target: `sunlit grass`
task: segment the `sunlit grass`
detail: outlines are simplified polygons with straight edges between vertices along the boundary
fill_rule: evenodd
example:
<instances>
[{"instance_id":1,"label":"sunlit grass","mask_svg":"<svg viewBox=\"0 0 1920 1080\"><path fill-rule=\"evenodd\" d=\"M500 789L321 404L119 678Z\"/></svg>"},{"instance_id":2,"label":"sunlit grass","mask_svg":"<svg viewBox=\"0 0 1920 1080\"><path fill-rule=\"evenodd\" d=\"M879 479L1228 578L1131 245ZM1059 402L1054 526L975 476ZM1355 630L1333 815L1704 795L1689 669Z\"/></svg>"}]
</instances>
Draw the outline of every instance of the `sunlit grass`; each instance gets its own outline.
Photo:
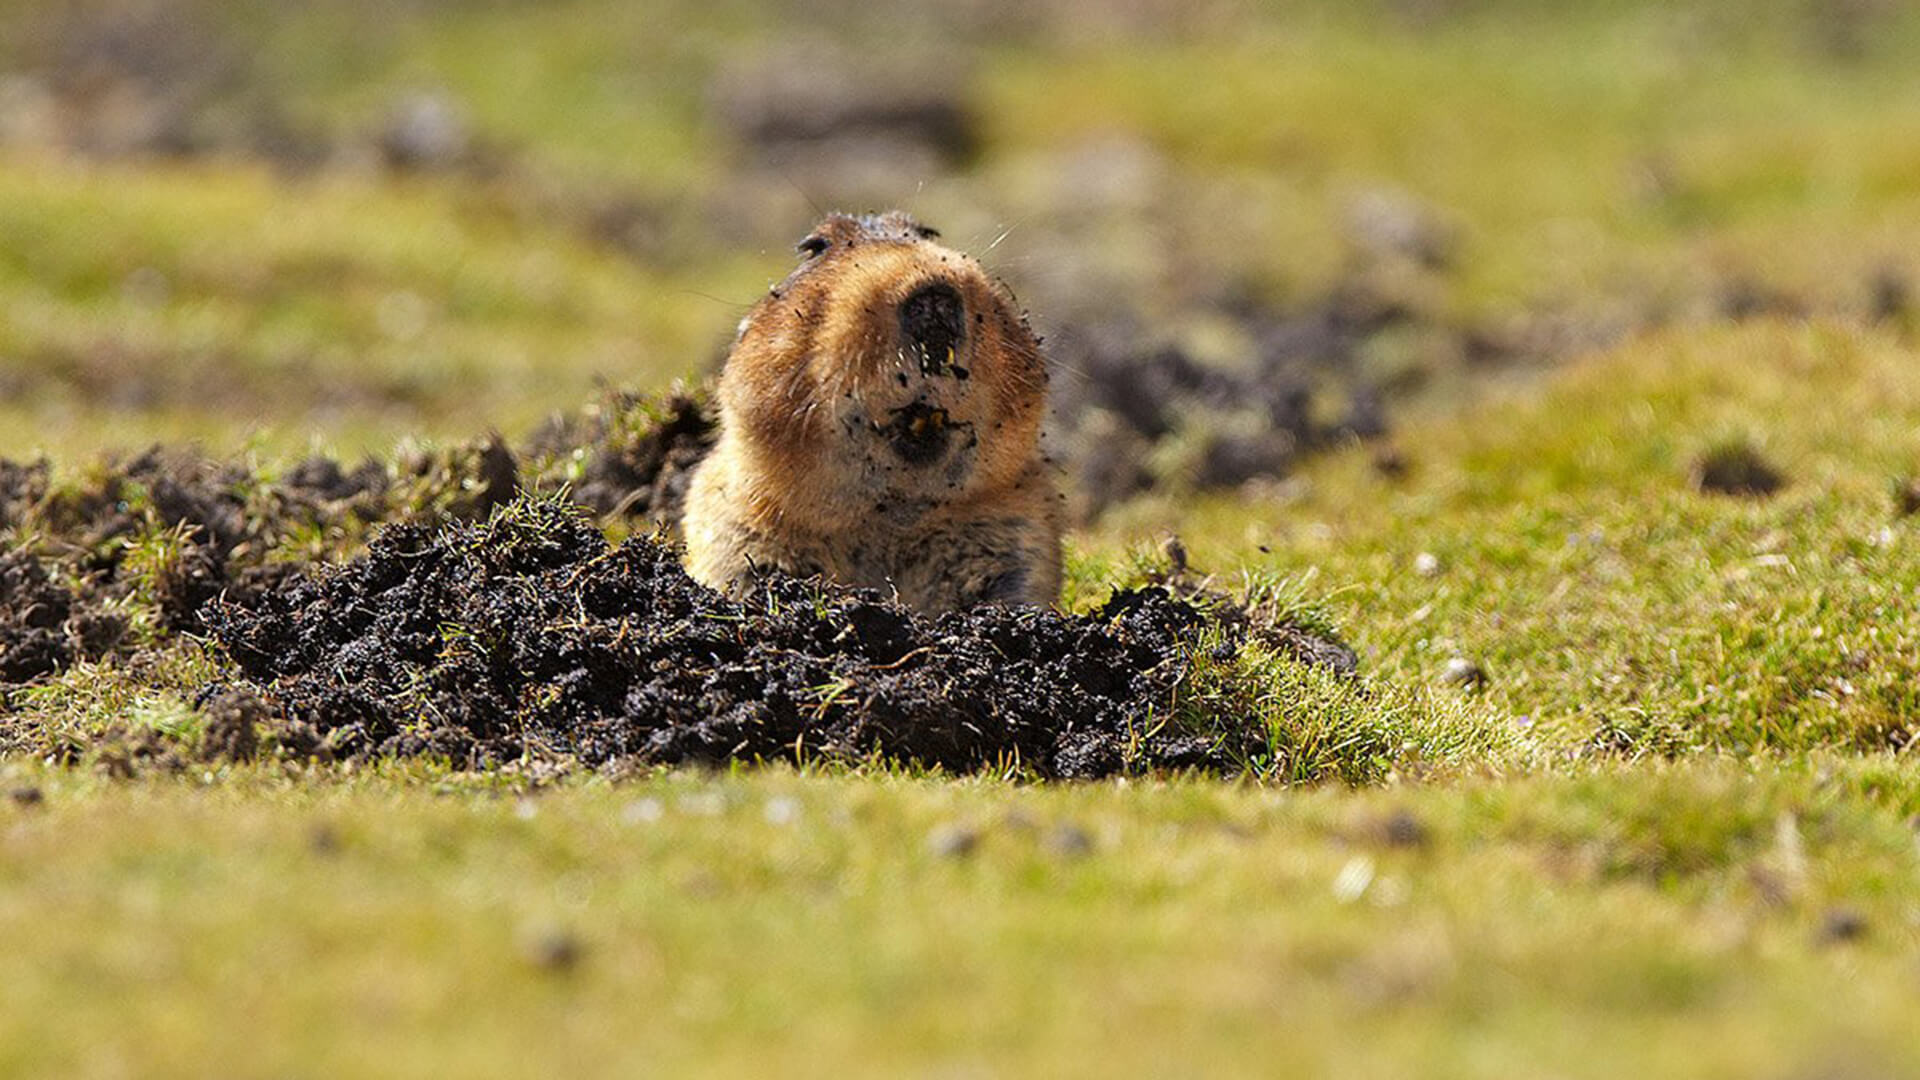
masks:
<instances>
[{"instance_id":1,"label":"sunlit grass","mask_svg":"<svg viewBox=\"0 0 1920 1080\"><path fill-rule=\"evenodd\" d=\"M292 176L237 159L93 164L0 148L0 457L47 451L68 483L104 448L197 440L273 474L316 447L344 455L528 429L608 382L651 388L702 368L785 260L790 235L709 215L764 208L710 191L742 162L707 110L714 70L753 54L807 63L820 36L873 41L953 75L981 120L984 152L958 175L900 193L1021 286L1094 274L1140 284L1123 302L1145 320L1240 289L1283 305L1318 298L1354 271L1353 200L1375 190L1410 195L1452 233L1451 264L1416 283L1427 315L1475 323L1536 309L1623 327L1678 323L1546 374L1441 388L1398 413L1403 475L1382 475L1368 446L1332 454L1284 485L1137 501L1070 538L1068 606L1170 573L1163 538L1182 537L1195 583L1247 595L1356 646L1359 679L1320 673L1262 646L1198 668L1166 721L1201 731L1254 718L1275 736L1269 783L1147 779L1083 786L932 776L888 763L588 776L540 763L465 775L428 760L345 766L203 760L199 692L230 673L198 644L72 667L0 704L0 1074L718 1074L1906 1075L1920 1070L1912 1027L1920 798L1920 518L1901 516L1895 485L1920 475L1920 383L1912 311L1861 330L1873 274L1920 274L1920 35L1899 4L1850 49L1822 37L1826 6L1793 2L1265 4L1231 19L1134 5L1000 35L965 19L874 39L878 9L581 2L542 5L333 5L216 10L294 119L336 138L364 137L401 93L444 87L521 172L394 180L363 167ZM657 252L619 254L545 209L544 183L632 195L663 211L671 234ZM1143 214L1121 221L1063 177L1086 147L1145 147ZM1696 491L1701 455L1750 447L1787 478L1768 499ZM177 536L130 537L130 631L149 636ZM1701 326L1745 282L1832 318ZM337 556L349 539L317 528L289 550ZM170 757L130 757L145 729L170 733Z\"/></svg>"},{"instance_id":2,"label":"sunlit grass","mask_svg":"<svg viewBox=\"0 0 1920 1080\"><path fill-rule=\"evenodd\" d=\"M1313 570L1334 616L1380 674L1434 684L1460 659L1486 668L1485 697L1563 753L1800 750L1814 745L1900 748L1913 738L1920 707L1914 696L1920 652L1920 536L1897 512L1893 480L1920 464L1920 387L1909 346L1891 337L1774 323L1718 332L1671 333L1589 359L1543 387L1407 429L1395 442L1414 467L1399 483L1374 473L1364 450L1333 459L1305 473L1304 495L1278 503L1216 497L1196 504L1143 504L1113 520L1110 544L1177 531L1203 570L1255 565L1285 574ZM1765 500L1695 491L1688 479L1695 461L1731 432L1752 438L1788 481L1783 491Z\"/></svg>"},{"instance_id":3,"label":"sunlit grass","mask_svg":"<svg viewBox=\"0 0 1920 1080\"><path fill-rule=\"evenodd\" d=\"M1817 760L1758 775L1726 767L1604 769L1572 776L1348 793L1275 793L1183 784L1038 788L906 779L857 782L776 772L730 777L669 776L535 788L435 786L432 771L399 769L323 782L249 769L133 784L14 768L7 783L38 785L40 806L6 805L0 926L15 945L0 962L0 1060L9 1071L161 1074L434 1071L503 1076L533 1069L884 1075L949 1067L1137 1075L1293 1067L1346 1074L1743 1075L1848 1060L1868 1072L1901 1073L1915 1064L1907 1029L1916 872L1907 815L1920 806L1911 772L1876 762ZM244 1011L252 1038L233 1039L228 1019Z\"/></svg>"},{"instance_id":4,"label":"sunlit grass","mask_svg":"<svg viewBox=\"0 0 1920 1080\"><path fill-rule=\"evenodd\" d=\"M318 438L349 453L388 449L402 434L462 438L492 427L522 433L553 411L575 408L601 383L652 385L705 369L743 308L725 295L750 299L768 273L751 259L723 259L683 277L642 269L612 254L585 248L554 226L470 212L442 186L384 186L350 179L283 181L263 171L225 167L96 168L39 159L0 165L0 347L17 388L3 407L20 419L0 430L0 453L55 452L64 458L186 433L227 449L246 437L293 453Z\"/></svg>"}]
</instances>

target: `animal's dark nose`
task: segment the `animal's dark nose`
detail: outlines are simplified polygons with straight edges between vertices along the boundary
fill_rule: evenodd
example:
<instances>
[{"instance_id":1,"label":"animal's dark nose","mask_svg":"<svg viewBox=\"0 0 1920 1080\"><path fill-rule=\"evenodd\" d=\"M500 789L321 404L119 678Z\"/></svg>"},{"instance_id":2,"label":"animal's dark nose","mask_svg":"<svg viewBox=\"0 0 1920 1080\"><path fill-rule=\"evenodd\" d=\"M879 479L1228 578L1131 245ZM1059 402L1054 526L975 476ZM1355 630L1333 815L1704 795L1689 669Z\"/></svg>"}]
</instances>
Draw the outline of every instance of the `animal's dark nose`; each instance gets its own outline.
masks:
<instances>
[{"instance_id":1,"label":"animal's dark nose","mask_svg":"<svg viewBox=\"0 0 1920 1080\"><path fill-rule=\"evenodd\" d=\"M957 290L942 281L922 286L901 303L899 316L904 337L919 355L922 372L929 375L951 374L959 378L967 378L967 369L956 365L956 357L965 329L965 305Z\"/></svg>"}]
</instances>

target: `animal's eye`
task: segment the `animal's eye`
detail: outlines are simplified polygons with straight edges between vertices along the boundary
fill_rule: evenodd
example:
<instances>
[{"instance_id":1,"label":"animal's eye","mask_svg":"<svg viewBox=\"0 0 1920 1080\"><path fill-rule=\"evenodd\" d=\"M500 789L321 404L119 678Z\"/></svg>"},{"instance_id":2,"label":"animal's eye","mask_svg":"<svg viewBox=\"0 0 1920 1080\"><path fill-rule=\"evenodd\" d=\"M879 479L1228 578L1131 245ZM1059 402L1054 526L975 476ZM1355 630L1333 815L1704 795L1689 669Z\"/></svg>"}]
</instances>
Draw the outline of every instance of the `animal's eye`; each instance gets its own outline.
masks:
<instances>
[{"instance_id":1,"label":"animal's eye","mask_svg":"<svg viewBox=\"0 0 1920 1080\"><path fill-rule=\"evenodd\" d=\"M918 236L924 239L934 239L940 237L941 233L938 229L928 226L916 224L913 227Z\"/></svg>"},{"instance_id":2,"label":"animal's eye","mask_svg":"<svg viewBox=\"0 0 1920 1080\"><path fill-rule=\"evenodd\" d=\"M814 234L807 237L796 245L796 249L809 259L819 255L830 246L830 241L825 237L818 234Z\"/></svg>"}]
</instances>

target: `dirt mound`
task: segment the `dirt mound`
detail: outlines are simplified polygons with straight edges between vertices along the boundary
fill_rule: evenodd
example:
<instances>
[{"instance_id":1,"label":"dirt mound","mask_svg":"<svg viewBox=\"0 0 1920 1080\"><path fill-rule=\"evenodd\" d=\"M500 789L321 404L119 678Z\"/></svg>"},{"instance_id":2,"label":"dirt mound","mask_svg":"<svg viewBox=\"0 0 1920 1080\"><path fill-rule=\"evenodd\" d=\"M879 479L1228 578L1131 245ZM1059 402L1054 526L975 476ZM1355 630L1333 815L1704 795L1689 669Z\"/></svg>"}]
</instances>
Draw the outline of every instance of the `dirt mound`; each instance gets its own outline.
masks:
<instances>
[{"instance_id":1,"label":"dirt mound","mask_svg":"<svg viewBox=\"0 0 1920 1080\"><path fill-rule=\"evenodd\" d=\"M49 463L0 461L0 688L56 673L79 659L107 655L129 642L129 613L145 615L149 640L202 631L201 612L217 597L243 601L275 589L305 566L345 559L381 524L413 522L428 526L482 519L524 490L568 493L604 521L632 529L673 526L692 469L714 440L715 424L700 395L677 391L656 398L612 393L573 416L556 421L517 452L497 436L350 465L317 455L276 473L171 447L93 463L57 480Z\"/></svg>"},{"instance_id":2,"label":"dirt mound","mask_svg":"<svg viewBox=\"0 0 1920 1080\"><path fill-rule=\"evenodd\" d=\"M350 466L318 456L276 472L165 448L58 473L45 462L0 463L0 714L28 699L8 691L103 656L136 665L180 647L181 634L209 638L242 678L204 691L199 754L238 760L264 754L331 760L432 755L469 767L562 756L592 764L884 758L961 772L1019 765L1047 777L1076 778L1185 767L1238 774L1270 756L1269 736L1238 709L1213 707L1249 678L1236 664L1246 646L1351 673L1354 655L1331 638L1181 586L1120 592L1093 615L996 607L927 618L876 594L776 576L748 600L731 600L691 581L667 540L641 535L613 549L600 525L635 534L675 523L688 476L715 439L713 417L697 393L656 398L613 395L513 450L497 437ZM106 733L92 744L102 760L134 766L190 752Z\"/></svg>"},{"instance_id":3,"label":"dirt mound","mask_svg":"<svg viewBox=\"0 0 1920 1080\"><path fill-rule=\"evenodd\" d=\"M924 66L889 74L876 72L855 53L811 48L797 55L786 49L723 68L717 75L711 94L714 114L726 131L744 148L773 162L790 162L797 154L848 155L888 152L916 157L915 150L931 155L935 164L959 164L974 155L981 141L978 124L966 106L964 95L951 70L933 69L948 77L944 83Z\"/></svg>"},{"instance_id":4,"label":"dirt mound","mask_svg":"<svg viewBox=\"0 0 1920 1080\"><path fill-rule=\"evenodd\" d=\"M1394 403L1433 366L1498 366L1543 363L1570 347L1563 343L1451 324L1357 278L1317 302L1295 310L1240 305L1218 311L1218 325L1231 326L1244 343L1232 357L1207 357L1124 319L1065 325L1047 343L1053 373L1051 437L1070 479L1068 486L1076 518L1091 521L1105 508L1145 492L1219 490L1286 477L1313 454L1390 434ZM1384 363L1379 354L1407 353L1396 365Z\"/></svg>"},{"instance_id":5,"label":"dirt mound","mask_svg":"<svg viewBox=\"0 0 1920 1080\"><path fill-rule=\"evenodd\" d=\"M605 518L672 528L677 524L693 470L718 438L717 420L704 392L677 388L657 397L617 391L574 415L551 423L531 439L523 455L531 463L535 488L568 486L577 502Z\"/></svg>"},{"instance_id":6,"label":"dirt mound","mask_svg":"<svg viewBox=\"0 0 1920 1080\"><path fill-rule=\"evenodd\" d=\"M54 584L40 563L19 551L0 553L0 594L7 602L0 609L0 682L21 682L58 669L71 660L74 649L64 625L71 613L72 594Z\"/></svg>"},{"instance_id":7,"label":"dirt mound","mask_svg":"<svg viewBox=\"0 0 1920 1080\"><path fill-rule=\"evenodd\" d=\"M969 771L1019 762L1045 776L1079 778L1166 767L1240 771L1266 752L1265 732L1181 720L1179 689L1198 663L1228 664L1248 637L1248 628L1156 589L1118 593L1092 616L1001 606L925 618L876 594L776 576L745 602L730 599L689 580L671 546L637 537L614 549L578 510L555 500L530 498L481 524L390 527L360 559L242 603L217 605L209 619L214 639L253 685L221 690L222 716L236 715L233 694L257 693L266 741L286 753L348 759L429 754L476 766L545 754L569 754L589 764L869 757Z\"/></svg>"}]
</instances>

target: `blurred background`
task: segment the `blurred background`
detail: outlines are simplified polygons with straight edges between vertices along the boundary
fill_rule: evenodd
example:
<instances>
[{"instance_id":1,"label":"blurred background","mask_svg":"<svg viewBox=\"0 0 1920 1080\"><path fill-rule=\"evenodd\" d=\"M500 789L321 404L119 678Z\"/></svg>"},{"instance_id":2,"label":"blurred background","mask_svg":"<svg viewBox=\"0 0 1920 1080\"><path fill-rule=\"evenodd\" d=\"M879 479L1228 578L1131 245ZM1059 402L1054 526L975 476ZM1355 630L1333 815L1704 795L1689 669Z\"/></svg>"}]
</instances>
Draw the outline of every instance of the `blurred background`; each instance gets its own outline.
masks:
<instances>
[{"instance_id":1,"label":"blurred background","mask_svg":"<svg viewBox=\"0 0 1920 1080\"><path fill-rule=\"evenodd\" d=\"M1090 507L1164 481L1216 487L1273 479L1316 448L1372 439L1390 471L1392 426L1657 325L1784 316L1892 323L1910 330L1920 253L1920 9L1899 0L1245 0L924 0L885 6L850 0L216 3L209 0L0 1L0 456L82 457L162 439L272 458L385 451L404 438L521 437L609 386L653 390L711 371L743 311L794 262L791 246L824 210L907 209L983 260L1028 304L1056 367L1056 438Z\"/></svg>"}]
</instances>

